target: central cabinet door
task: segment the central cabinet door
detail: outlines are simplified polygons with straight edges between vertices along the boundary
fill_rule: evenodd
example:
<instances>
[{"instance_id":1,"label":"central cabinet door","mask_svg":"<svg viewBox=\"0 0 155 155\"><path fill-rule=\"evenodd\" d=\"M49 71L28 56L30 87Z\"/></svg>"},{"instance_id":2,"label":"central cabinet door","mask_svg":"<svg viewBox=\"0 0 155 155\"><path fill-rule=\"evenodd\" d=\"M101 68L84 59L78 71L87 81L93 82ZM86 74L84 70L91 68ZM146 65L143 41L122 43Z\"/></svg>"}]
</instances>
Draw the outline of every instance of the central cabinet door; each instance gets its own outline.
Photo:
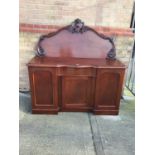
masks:
<instances>
[{"instance_id":1,"label":"central cabinet door","mask_svg":"<svg viewBox=\"0 0 155 155\"><path fill-rule=\"evenodd\" d=\"M90 109L92 109L94 98L93 93L94 95L94 77L86 75L84 75L84 74L88 73L84 71L84 69L75 70L76 71L71 74L67 74L67 75L62 77L62 110L66 111L64 110L70 111L68 110L77 111L90 111ZM75 73L77 74L74 74Z\"/></svg>"}]
</instances>

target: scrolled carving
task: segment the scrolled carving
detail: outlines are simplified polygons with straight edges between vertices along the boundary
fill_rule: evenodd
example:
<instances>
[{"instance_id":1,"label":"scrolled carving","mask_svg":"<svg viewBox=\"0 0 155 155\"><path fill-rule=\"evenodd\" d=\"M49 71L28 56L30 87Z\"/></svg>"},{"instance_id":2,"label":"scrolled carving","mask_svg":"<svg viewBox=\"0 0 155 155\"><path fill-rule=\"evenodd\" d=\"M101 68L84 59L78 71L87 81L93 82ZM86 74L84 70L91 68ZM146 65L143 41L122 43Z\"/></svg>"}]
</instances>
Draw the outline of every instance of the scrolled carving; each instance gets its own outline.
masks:
<instances>
[{"instance_id":1,"label":"scrolled carving","mask_svg":"<svg viewBox=\"0 0 155 155\"><path fill-rule=\"evenodd\" d=\"M110 40L108 41L112 44L112 48L107 54L107 55L106 59L113 60L117 59L116 58L116 51L114 43L112 38L106 36L102 34L100 34L100 37L104 38L102 39Z\"/></svg>"},{"instance_id":2,"label":"scrolled carving","mask_svg":"<svg viewBox=\"0 0 155 155\"><path fill-rule=\"evenodd\" d=\"M113 60L117 59L115 58L116 56L115 48L113 48L108 52L107 57L107 59Z\"/></svg>"},{"instance_id":3,"label":"scrolled carving","mask_svg":"<svg viewBox=\"0 0 155 155\"><path fill-rule=\"evenodd\" d=\"M45 54L44 55L44 50L40 47L38 47L36 53L37 56L44 56Z\"/></svg>"},{"instance_id":4,"label":"scrolled carving","mask_svg":"<svg viewBox=\"0 0 155 155\"><path fill-rule=\"evenodd\" d=\"M73 33L82 33L86 31L87 30L85 26L84 27L84 22L83 22L79 19L77 19L73 22L72 23L69 28L69 31Z\"/></svg>"},{"instance_id":5,"label":"scrolled carving","mask_svg":"<svg viewBox=\"0 0 155 155\"><path fill-rule=\"evenodd\" d=\"M43 36L41 36L39 40L38 45L36 52L36 55L41 57L42 56L46 55L44 53L44 52L43 48L40 46L40 42L43 40L44 40L45 37Z\"/></svg>"}]
</instances>

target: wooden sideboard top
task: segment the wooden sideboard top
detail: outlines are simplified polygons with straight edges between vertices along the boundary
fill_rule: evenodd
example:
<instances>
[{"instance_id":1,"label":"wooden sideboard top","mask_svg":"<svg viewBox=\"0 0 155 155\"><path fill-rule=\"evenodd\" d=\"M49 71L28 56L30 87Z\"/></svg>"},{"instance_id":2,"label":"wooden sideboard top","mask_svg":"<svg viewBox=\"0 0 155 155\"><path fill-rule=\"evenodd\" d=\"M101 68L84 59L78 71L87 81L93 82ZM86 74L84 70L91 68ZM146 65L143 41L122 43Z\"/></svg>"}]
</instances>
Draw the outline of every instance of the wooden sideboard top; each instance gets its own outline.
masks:
<instances>
[{"instance_id":1,"label":"wooden sideboard top","mask_svg":"<svg viewBox=\"0 0 155 155\"><path fill-rule=\"evenodd\" d=\"M27 64L28 66L41 67L78 67L76 68L86 67L103 68L126 68L126 66L118 60L117 59L115 60L102 59L96 58L69 58L49 57L43 56L45 57L41 57L35 56L37 57L32 58L30 62Z\"/></svg>"}]
</instances>

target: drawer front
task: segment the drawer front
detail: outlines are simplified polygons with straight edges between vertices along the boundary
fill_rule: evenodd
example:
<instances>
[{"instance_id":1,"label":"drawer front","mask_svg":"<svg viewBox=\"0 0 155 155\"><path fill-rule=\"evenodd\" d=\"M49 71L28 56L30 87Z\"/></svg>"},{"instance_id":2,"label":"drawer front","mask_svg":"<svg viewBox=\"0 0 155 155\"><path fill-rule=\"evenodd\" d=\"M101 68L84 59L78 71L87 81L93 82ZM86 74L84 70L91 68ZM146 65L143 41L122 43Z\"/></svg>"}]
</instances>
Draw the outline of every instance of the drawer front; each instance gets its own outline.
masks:
<instances>
[{"instance_id":1,"label":"drawer front","mask_svg":"<svg viewBox=\"0 0 155 155\"><path fill-rule=\"evenodd\" d=\"M75 75L79 76L77 75L82 76L82 75L85 76L95 76L96 74L96 69L94 68L82 68L68 67L64 67L66 68L61 68L61 73L64 75Z\"/></svg>"}]
</instances>

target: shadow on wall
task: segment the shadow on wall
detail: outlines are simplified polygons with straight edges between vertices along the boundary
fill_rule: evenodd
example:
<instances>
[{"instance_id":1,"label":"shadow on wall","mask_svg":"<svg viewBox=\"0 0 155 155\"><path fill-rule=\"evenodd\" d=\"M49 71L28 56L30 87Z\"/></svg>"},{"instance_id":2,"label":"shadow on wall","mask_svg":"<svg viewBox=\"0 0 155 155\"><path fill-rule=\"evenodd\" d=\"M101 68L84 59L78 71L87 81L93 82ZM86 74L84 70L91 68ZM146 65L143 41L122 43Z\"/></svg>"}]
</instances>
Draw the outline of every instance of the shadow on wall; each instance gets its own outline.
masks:
<instances>
[{"instance_id":1,"label":"shadow on wall","mask_svg":"<svg viewBox=\"0 0 155 155\"><path fill-rule=\"evenodd\" d=\"M19 104L20 114L23 114L21 113L26 114L31 113L31 108L32 110L31 105L31 99L30 94L26 94L20 93L19 96Z\"/></svg>"}]
</instances>

